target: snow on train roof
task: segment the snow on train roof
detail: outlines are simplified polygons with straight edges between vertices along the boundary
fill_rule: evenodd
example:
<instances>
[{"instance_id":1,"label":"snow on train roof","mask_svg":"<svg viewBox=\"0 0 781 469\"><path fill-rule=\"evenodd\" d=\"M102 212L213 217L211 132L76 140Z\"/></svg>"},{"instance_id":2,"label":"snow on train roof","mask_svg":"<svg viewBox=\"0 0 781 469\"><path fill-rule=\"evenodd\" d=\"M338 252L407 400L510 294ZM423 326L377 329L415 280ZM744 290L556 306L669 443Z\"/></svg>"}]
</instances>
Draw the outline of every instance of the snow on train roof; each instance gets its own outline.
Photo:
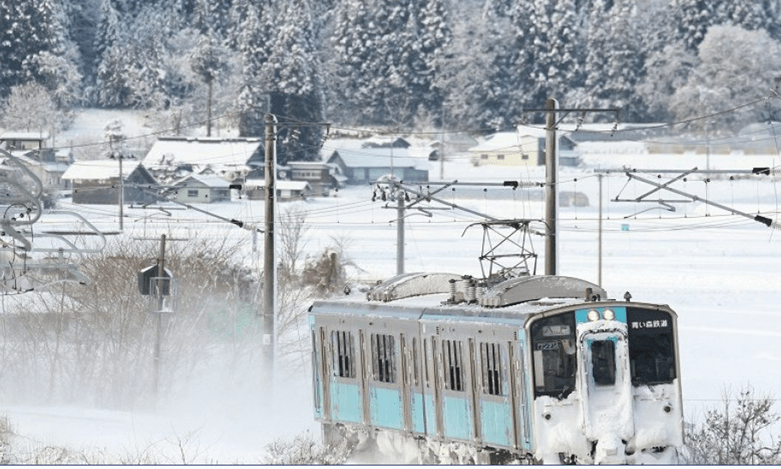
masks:
<instances>
[{"instance_id":1,"label":"snow on train roof","mask_svg":"<svg viewBox=\"0 0 781 469\"><path fill-rule=\"evenodd\" d=\"M446 273L408 273L398 275L380 283L367 292L366 299L345 298L340 300L318 301L313 305L312 312L369 316L382 316L414 320L447 316L452 319L462 318L472 320L479 317L485 320L513 320L523 322L528 316L565 306L584 303L607 297L607 293L599 286L581 279L561 276L529 276L510 278L489 287L485 281Z\"/></svg>"},{"instance_id":2,"label":"snow on train roof","mask_svg":"<svg viewBox=\"0 0 781 469\"><path fill-rule=\"evenodd\" d=\"M389 302L379 302L353 297L346 297L338 299L315 301L311 311L317 313L331 313L364 316L389 316L397 318L414 320L447 316L449 320L457 320L461 318L472 320L480 318L486 321L514 319L522 323L530 316L561 307L579 304L583 304L585 300L581 298L544 298L503 308L487 308L480 305L463 303L451 304L447 302L450 294L444 293L436 293L409 297Z\"/></svg>"}]
</instances>

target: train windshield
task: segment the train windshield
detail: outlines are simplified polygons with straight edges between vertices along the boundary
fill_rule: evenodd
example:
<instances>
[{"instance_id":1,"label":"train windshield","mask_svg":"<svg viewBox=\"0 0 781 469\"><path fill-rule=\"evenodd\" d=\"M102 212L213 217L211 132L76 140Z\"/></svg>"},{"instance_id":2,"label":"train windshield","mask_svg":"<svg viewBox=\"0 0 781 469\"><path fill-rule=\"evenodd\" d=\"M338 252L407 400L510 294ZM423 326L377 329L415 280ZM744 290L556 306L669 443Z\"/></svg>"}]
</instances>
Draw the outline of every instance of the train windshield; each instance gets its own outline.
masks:
<instances>
[{"instance_id":1,"label":"train windshield","mask_svg":"<svg viewBox=\"0 0 781 469\"><path fill-rule=\"evenodd\" d=\"M627 313L629 353L632 382L634 386L670 383L676 378L676 371L673 329L673 319L670 313L662 311L637 308L627 308Z\"/></svg>"},{"instance_id":2,"label":"train windshield","mask_svg":"<svg viewBox=\"0 0 781 469\"><path fill-rule=\"evenodd\" d=\"M535 396L545 395L560 398L565 398L575 389L576 365L576 333L574 312L547 317L536 321L531 326L531 331L533 358Z\"/></svg>"}]
</instances>

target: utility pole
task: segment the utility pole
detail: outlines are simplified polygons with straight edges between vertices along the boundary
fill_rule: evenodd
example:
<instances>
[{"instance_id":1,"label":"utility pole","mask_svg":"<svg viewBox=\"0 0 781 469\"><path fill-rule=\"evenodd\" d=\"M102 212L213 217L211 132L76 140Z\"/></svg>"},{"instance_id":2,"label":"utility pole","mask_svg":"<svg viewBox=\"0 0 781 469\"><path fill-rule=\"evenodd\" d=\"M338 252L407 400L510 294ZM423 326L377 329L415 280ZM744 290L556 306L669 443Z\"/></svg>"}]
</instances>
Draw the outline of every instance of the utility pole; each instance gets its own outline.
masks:
<instances>
[{"instance_id":1,"label":"utility pole","mask_svg":"<svg viewBox=\"0 0 781 469\"><path fill-rule=\"evenodd\" d=\"M400 186L396 186L397 202L397 260L396 265L397 263L396 273L399 275L404 273L404 227L404 222L405 200Z\"/></svg>"},{"instance_id":2,"label":"utility pole","mask_svg":"<svg viewBox=\"0 0 781 469\"><path fill-rule=\"evenodd\" d=\"M602 266L603 254L602 250L603 244L603 205L603 174L598 174L599 190L599 202L598 239L598 278L597 285L602 287Z\"/></svg>"},{"instance_id":3,"label":"utility pole","mask_svg":"<svg viewBox=\"0 0 781 469\"><path fill-rule=\"evenodd\" d=\"M546 145L545 149L546 173L546 191L545 230L546 236L545 259L545 275L556 275L557 271L557 237L556 233L557 217L557 203L556 196L557 190L556 185L557 179L556 174L557 170L556 151L556 109L558 104L555 99L550 98L546 100Z\"/></svg>"},{"instance_id":4,"label":"utility pole","mask_svg":"<svg viewBox=\"0 0 781 469\"><path fill-rule=\"evenodd\" d=\"M118 154L119 166L119 177L120 183L118 200L119 208L119 231L122 232L123 230L123 223L124 189L123 163L122 165L123 156L121 150Z\"/></svg>"},{"instance_id":5,"label":"utility pole","mask_svg":"<svg viewBox=\"0 0 781 469\"><path fill-rule=\"evenodd\" d=\"M523 112L546 112L546 149L545 153L546 161L546 201L545 220L546 230L545 275L557 275L557 197L557 166L556 143L556 128L560 120L557 120L557 112L562 114L561 120L571 112L579 112L584 114L588 112L611 112L616 114L616 128L618 124L618 109L558 108L558 102L552 98L548 98L544 109L529 109Z\"/></svg>"},{"instance_id":6,"label":"utility pole","mask_svg":"<svg viewBox=\"0 0 781 469\"><path fill-rule=\"evenodd\" d=\"M156 397L158 393L160 371L161 351L162 320L163 298L164 288L168 287L170 292L170 284L165 286L165 257L166 235L162 233L160 241L160 252L158 260L156 285L158 298L156 325L156 337L154 351L153 393Z\"/></svg>"},{"instance_id":7,"label":"utility pole","mask_svg":"<svg viewBox=\"0 0 781 469\"><path fill-rule=\"evenodd\" d=\"M262 347L265 379L264 381L268 391L272 389L275 337L275 259L274 232L275 172L276 146L276 128L277 118L269 112L265 117L265 220L264 243L263 321L263 343Z\"/></svg>"}]
</instances>

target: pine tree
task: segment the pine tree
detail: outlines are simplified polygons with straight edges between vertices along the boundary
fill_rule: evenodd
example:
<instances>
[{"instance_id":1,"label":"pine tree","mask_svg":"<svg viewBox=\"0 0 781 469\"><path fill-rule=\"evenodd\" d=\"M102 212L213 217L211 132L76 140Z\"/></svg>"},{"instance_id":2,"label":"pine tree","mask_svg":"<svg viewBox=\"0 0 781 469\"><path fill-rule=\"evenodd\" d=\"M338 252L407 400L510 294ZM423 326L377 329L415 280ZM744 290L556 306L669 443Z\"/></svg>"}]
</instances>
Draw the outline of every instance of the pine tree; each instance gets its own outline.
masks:
<instances>
[{"instance_id":1,"label":"pine tree","mask_svg":"<svg viewBox=\"0 0 781 469\"><path fill-rule=\"evenodd\" d=\"M359 122L374 123L370 100L372 96L369 84L377 71L372 69L371 61L374 54L370 44L377 32L371 20L369 9L365 0L340 0L334 15L334 28L330 42L332 52L329 63L331 83L329 89L333 108L328 114L347 123L355 123Z\"/></svg>"},{"instance_id":2,"label":"pine tree","mask_svg":"<svg viewBox=\"0 0 781 469\"><path fill-rule=\"evenodd\" d=\"M671 4L674 14L672 19L678 26L678 38L680 38L689 50L696 51L697 46L702 42L708 29L711 25L720 23L718 21L716 7L725 0L712 1L714 0L671 0Z\"/></svg>"},{"instance_id":3,"label":"pine tree","mask_svg":"<svg viewBox=\"0 0 781 469\"><path fill-rule=\"evenodd\" d=\"M436 79L444 59L446 49L453 39L449 16L450 6L446 0L428 0L421 9L418 23L419 33L417 41L420 45L420 59L422 68L419 72L421 76L421 87L419 91L419 107L418 114L422 114L420 107L424 113L435 116L434 123L441 121L443 92L435 86Z\"/></svg>"},{"instance_id":4,"label":"pine tree","mask_svg":"<svg viewBox=\"0 0 781 469\"><path fill-rule=\"evenodd\" d=\"M68 36L68 17L63 5L53 0L26 0L24 1L0 2L0 65L0 81L3 85L0 89L0 97L5 96L13 86L32 80L41 82L45 80L37 66L36 57L44 53L77 61L77 57Z\"/></svg>"},{"instance_id":5,"label":"pine tree","mask_svg":"<svg viewBox=\"0 0 781 469\"><path fill-rule=\"evenodd\" d=\"M271 95L271 112L290 124L281 127L278 131L277 157L280 164L293 160L313 161L317 159L324 129L314 124L323 120L323 102L319 60L315 53L311 14L307 0L291 0L281 5L277 10L279 27L272 41L268 44L270 52L267 60L260 70L259 81L266 84L267 90ZM295 122L305 124L297 128Z\"/></svg>"},{"instance_id":6,"label":"pine tree","mask_svg":"<svg viewBox=\"0 0 781 469\"><path fill-rule=\"evenodd\" d=\"M508 128L515 122L517 105L517 82L514 78L514 67L519 50L514 47L509 18L500 16L496 9L489 3L478 16L470 15L459 18L454 27L454 40L447 46L440 74L437 79L437 86L445 95L444 125L449 128L464 129L474 132Z\"/></svg>"},{"instance_id":7,"label":"pine tree","mask_svg":"<svg viewBox=\"0 0 781 469\"><path fill-rule=\"evenodd\" d=\"M264 114L271 111L269 107L269 90L267 84L258 80L262 69L268 60L268 53L267 46L272 40L270 34L272 30L267 23L267 16L271 14L270 5L266 2L252 3L247 0L241 0L234 5L234 10L240 9L245 15L240 27L233 30L234 36L229 40L236 44L236 48L242 58L242 81L237 99L237 106L240 112L239 125L239 131L242 136L262 136L264 132Z\"/></svg>"}]
</instances>

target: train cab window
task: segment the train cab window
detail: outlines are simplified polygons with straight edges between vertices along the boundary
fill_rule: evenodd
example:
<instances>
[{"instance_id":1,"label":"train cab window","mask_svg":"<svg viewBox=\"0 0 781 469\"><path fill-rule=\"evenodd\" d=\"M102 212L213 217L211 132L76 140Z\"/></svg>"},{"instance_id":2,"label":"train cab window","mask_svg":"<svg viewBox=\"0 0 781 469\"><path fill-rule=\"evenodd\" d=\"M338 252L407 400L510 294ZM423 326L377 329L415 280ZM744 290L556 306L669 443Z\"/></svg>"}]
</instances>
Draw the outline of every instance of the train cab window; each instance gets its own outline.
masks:
<instances>
[{"instance_id":1,"label":"train cab window","mask_svg":"<svg viewBox=\"0 0 781 469\"><path fill-rule=\"evenodd\" d=\"M484 393L497 396L504 395L502 387L502 362L500 345L495 343L480 343L480 359L482 367L482 385Z\"/></svg>"},{"instance_id":2,"label":"train cab window","mask_svg":"<svg viewBox=\"0 0 781 469\"><path fill-rule=\"evenodd\" d=\"M443 357L443 361L445 376L445 388L449 390L458 391L465 391L463 372L464 370L462 344L460 341L450 340L442 340Z\"/></svg>"},{"instance_id":3,"label":"train cab window","mask_svg":"<svg viewBox=\"0 0 781 469\"><path fill-rule=\"evenodd\" d=\"M395 343L394 336L386 334L371 334L372 364L373 377L375 381L387 383L396 383L395 357Z\"/></svg>"},{"instance_id":4,"label":"train cab window","mask_svg":"<svg viewBox=\"0 0 781 469\"><path fill-rule=\"evenodd\" d=\"M633 386L671 383L677 376L676 370L673 328L673 317L669 312L638 308L627 308L627 315L630 368Z\"/></svg>"},{"instance_id":5,"label":"train cab window","mask_svg":"<svg viewBox=\"0 0 781 469\"><path fill-rule=\"evenodd\" d=\"M351 332L347 331L331 331L332 352L332 359L334 376L349 378L355 378L355 364L354 359L355 353L354 340Z\"/></svg>"},{"instance_id":6,"label":"train cab window","mask_svg":"<svg viewBox=\"0 0 781 469\"><path fill-rule=\"evenodd\" d=\"M599 340L591 343L592 374L595 384L600 385L614 385L616 376L615 347L615 343L610 340Z\"/></svg>"},{"instance_id":7,"label":"train cab window","mask_svg":"<svg viewBox=\"0 0 781 469\"><path fill-rule=\"evenodd\" d=\"M545 395L560 398L566 398L575 388L576 370L576 333L574 312L570 312L542 318L532 323L530 328L532 343L531 343L533 359L535 397Z\"/></svg>"}]
</instances>

